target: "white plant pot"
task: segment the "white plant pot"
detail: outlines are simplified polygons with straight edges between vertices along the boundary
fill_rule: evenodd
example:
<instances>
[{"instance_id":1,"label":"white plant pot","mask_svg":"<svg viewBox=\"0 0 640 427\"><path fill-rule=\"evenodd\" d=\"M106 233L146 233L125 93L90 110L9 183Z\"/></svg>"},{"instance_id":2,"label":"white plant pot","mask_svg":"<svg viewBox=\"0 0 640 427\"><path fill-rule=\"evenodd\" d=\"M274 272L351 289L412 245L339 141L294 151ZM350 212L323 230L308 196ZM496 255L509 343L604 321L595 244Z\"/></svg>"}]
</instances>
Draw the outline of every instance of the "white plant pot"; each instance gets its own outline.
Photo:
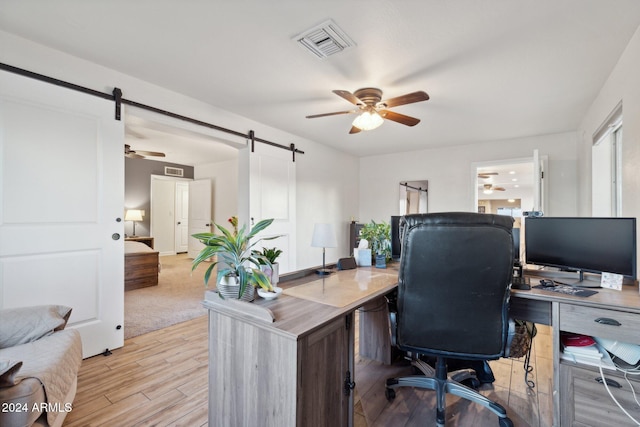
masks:
<instances>
[{"instance_id":1,"label":"white plant pot","mask_svg":"<svg viewBox=\"0 0 640 427\"><path fill-rule=\"evenodd\" d=\"M217 289L220 295L221 295L226 299L238 299L249 302L253 301L255 297L255 288L251 285L247 285L243 294L239 297L238 297L240 285L236 281L235 277L230 277L226 276L221 279L219 284L217 285Z\"/></svg>"},{"instance_id":2,"label":"white plant pot","mask_svg":"<svg viewBox=\"0 0 640 427\"><path fill-rule=\"evenodd\" d=\"M273 263L272 266L273 266L271 278L271 285L275 287L279 282L279 264L277 263Z\"/></svg>"},{"instance_id":3,"label":"white plant pot","mask_svg":"<svg viewBox=\"0 0 640 427\"><path fill-rule=\"evenodd\" d=\"M271 285L275 287L278 284L279 280L279 265L278 263L274 263L273 265L272 263L272 268L266 265L261 265L260 268L263 273L269 278Z\"/></svg>"}]
</instances>

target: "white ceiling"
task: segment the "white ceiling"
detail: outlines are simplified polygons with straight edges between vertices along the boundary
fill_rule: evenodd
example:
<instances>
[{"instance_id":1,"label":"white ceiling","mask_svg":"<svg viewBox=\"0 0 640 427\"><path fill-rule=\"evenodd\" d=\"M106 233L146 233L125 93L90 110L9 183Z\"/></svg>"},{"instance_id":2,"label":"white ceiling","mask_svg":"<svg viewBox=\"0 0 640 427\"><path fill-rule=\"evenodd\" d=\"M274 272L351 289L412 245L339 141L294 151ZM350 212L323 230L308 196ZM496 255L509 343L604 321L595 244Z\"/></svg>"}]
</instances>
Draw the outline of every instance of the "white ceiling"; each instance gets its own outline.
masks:
<instances>
[{"instance_id":1,"label":"white ceiling","mask_svg":"<svg viewBox=\"0 0 640 427\"><path fill-rule=\"evenodd\" d=\"M533 180L534 174L533 161L508 164L498 164L491 166L481 167L477 168L478 174L483 173L494 173L497 175L491 175L487 178L482 178L478 177L477 181L478 185L478 200L485 199L519 199L524 197L533 198ZM503 191L495 191L491 194L483 194L484 184L490 184L494 187L500 187L506 189Z\"/></svg>"},{"instance_id":2,"label":"white ceiling","mask_svg":"<svg viewBox=\"0 0 640 427\"><path fill-rule=\"evenodd\" d=\"M359 156L414 150L424 148L522 137L575 130L640 23L640 0L447 0L307 0L207 0L112 0L99 2L76 0L0 0L0 29L176 91L246 117ZM380 87L386 99L422 89L430 95L430 101L393 108L397 112L422 119L414 128L388 121L377 130L348 135L354 115L306 119L306 115L345 110L352 105L331 92L334 88L352 91L367 86ZM325 59L318 59L293 41L292 37L328 19L333 19L358 46Z\"/></svg>"}]
</instances>

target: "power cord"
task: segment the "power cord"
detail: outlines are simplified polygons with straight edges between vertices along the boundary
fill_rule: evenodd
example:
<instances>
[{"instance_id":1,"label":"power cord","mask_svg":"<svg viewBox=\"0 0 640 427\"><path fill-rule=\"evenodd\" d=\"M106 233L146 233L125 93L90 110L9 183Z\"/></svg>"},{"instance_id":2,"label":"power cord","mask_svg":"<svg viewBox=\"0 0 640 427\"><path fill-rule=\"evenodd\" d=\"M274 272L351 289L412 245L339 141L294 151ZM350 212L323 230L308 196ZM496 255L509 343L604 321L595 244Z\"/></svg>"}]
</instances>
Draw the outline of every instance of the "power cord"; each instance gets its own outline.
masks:
<instances>
[{"instance_id":1,"label":"power cord","mask_svg":"<svg viewBox=\"0 0 640 427\"><path fill-rule=\"evenodd\" d=\"M640 426L640 422L639 422L629 414L629 412L622 407L622 406L613 395L609 388L605 377L602 368L602 363L601 361L598 365L600 375L601 375L606 390L611 398L615 403L623 412L626 416L632 420L636 425ZM633 392L634 396L634 400L635 398L635 392Z\"/></svg>"},{"instance_id":2,"label":"power cord","mask_svg":"<svg viewBox=\"0 0 640 427\"><path fill-rule=\"evenodd\" d=\"M624 378L628 384L630 388L635 402L640 408L640 403L637 396L633 385L628 377L630 375L640 375L640 366L635 366L631 368L622 367L618 361L618 358L615 356L613 356L613 360L615 368L620 372L624 373Z\"/></svg>"}]
</instances>

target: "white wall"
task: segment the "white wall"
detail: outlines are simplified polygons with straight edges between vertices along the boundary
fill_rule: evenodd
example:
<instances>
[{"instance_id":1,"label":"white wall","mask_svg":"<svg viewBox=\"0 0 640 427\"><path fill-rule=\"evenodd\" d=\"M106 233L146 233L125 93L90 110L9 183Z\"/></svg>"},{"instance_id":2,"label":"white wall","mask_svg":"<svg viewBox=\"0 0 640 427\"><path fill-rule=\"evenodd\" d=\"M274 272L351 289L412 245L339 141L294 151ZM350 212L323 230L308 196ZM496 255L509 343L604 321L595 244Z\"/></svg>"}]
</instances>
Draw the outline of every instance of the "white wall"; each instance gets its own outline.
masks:
<instances>
[{"instance_id":1,"label":"white wall","mask_svg":"<svg viewBox=\"0 0 640 427\"><path fill-rule=\"evenodd\" d=\"M124 98L197 119L230 129L241 131L253 130L258 137L287 146L292 142L306 154L296 155L297 169L297 204L298 208L297 239L297 269L321 264L321 255L316 248L309 247L314 222L332 222L336 227L339 248L327 250L327 263L348 254L348 245L345 226L358 211L358 160L350 155L251 120L197 100L102 66L29 41L0 30L0 49L4 63L38 73L111 94L114 87L122 89ZM200 127L199 132L211 135L234 146L243 147L247 143L240 138ZM238 212L244 208L242 195L238 193ZM243 188L242 177L239 177L238 188Z\"/></svg>"},{"instance_id":2,"label":"white wall","mask_svg":"<svg viewBox=\"0 0 640 427\"><path fill-rule=\"evenodd\" d=\"M350 256L348 228L352 217L356 217L359 211L358 202L359 187L358 178L359 163L357 158L336 151L319 144L307 144L304 149L310 155L296 156L297 170L297 226L298 268L316 267L322 265L322 249L310 247L314 223L328 223L333 224L339 248L326 248L326 263L335 262L338 258ZM311 249L303 252L303 248Z\"/></svg>"},{"instance_id":3,"label":"white wall","mask_svg":"<svg viewBox=\"0 0 640 427\"><path fill-rule=\"evenodd\" d=\"M592 214L591 199L591 151L593 134L622 99L623 106L622 168L622 210L621 215L625 217L637 217L640 213L640 149L640 84L638 76L640 76L640 27L634 35L598 95L581 122L578 132L579 138L578 146L579 166L579 215L589 216ZM640 266L640 251L637 262ZM636 238L640 240L640 229Z\"/></svg>"},{"instance_id":4,"label":"white wall","mask_svg":"<svg viewBox=\"0 0 640 427\"><path fill-rule=\"evenodd\" d=\"M587 216L591 215L591 150L593 134L622 99L623 105L622 177L622 216L637 217L640 212L640 149L640 78L640 27L634 35L595 100L584 117L578 129L579 141L578 147L579 155L579 214Z\"/></svg>"},{"instance_id":5,"label":"white wall","mask_svg":"<svg viewBox=\"0 0 640 427\"><path fill-rule=\"evenodd\" d=\"M227 161L207 164L194 167L194 179L210 179L212 183L212 199L213 209L212 211L214 223L219 224L226 228L230 227L227 221L230 217L238 214L238 160L229 160Z\"/></svg>"},{"instance_id":6,"label":"white wall","mask_svg":"<svg viewBox=\"0 0 640 427\"><path fill-rule=\"evenodd\" d=\"M388 222L391 215L398 215L399 182L409 180L429 180L429 212L458 211L471 211L476 189L473 185L472 163L533 157L533 150L537 148L541 156L548 156L548 170L545 176L548 181L548 193L546 215L563 216L575 215L577 210L577 197L576 134L572 132L491 142L477 143L462 146L437 148L405 153L367 157L360 160L360 200L359 221L364 222L384 220Z\"/></svg>"}]
</instances>

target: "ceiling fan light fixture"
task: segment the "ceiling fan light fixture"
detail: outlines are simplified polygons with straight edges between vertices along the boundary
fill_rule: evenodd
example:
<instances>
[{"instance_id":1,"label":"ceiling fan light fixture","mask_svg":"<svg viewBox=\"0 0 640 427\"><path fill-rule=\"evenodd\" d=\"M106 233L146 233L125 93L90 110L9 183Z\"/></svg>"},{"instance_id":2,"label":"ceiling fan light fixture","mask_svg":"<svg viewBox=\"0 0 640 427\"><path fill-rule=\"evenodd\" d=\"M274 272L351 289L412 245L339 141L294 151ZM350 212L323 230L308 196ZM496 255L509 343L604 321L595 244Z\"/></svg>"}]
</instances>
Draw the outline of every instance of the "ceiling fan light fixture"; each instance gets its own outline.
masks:
<instances>
[{"instance_id":1,"label":"ceiling fan light fixture","mask_svg":"<svg viewBox=\"0 0 640 427\"><path fill-rule=\"evenodd\" d=\"M488 194L488 195L493 193L493 190L489 189L484 189L483 192L484 194Z\"/></svg>"},{"instance_id":2,"label":"ceiling fan light fixture","mask_svg":"<svg viewBox=\"0 0 640 427\"><path fill-rule=\"evenodd\" d=\"M366 111L361 114L353 121L352 125L364 131L372 130L382 125L384 121L380 114L374 110L372 111Z\"/></svg>"}]
</instances>

